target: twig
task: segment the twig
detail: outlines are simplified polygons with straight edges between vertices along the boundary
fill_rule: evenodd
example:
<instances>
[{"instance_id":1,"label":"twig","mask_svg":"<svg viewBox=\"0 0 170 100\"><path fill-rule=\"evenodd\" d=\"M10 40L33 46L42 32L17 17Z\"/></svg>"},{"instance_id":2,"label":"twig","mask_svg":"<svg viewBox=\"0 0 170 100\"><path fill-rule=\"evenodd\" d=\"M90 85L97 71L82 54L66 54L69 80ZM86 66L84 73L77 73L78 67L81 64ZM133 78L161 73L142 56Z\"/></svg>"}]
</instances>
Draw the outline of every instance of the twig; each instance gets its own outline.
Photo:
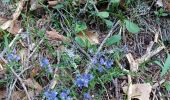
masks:
<instances>
[{"instance_id":1,"label":"twig","mask_svg":"<svg viewBox=\"0 0 170 100\"><path fill-rule=\"evenodd\" d=\"M150 58L158 53L166 47L164 46L160 46L162 47L158 47L156 50L150 51L152 52L147 53L140 58L135 61L138 62L140 64L150 59Z\"/></svg>"},{"instance_id":2,"label":"twig","mask_svg":"<svg viewBox=\"0 0 170 100\"><path fill-rule=\"evenodd\" d=\"M42 39L41 40L38 44L34 49L32 53L29 55L28 60L29 60L38 48L40 45L40 43L41 45L44 40L44 38Z\"/></svg>"},{"instance_id":3,"label":"twig","mask_svg":"<svg viewBox=\"0 0 170 100\"><path fill-rule=\"evenodd\" d=\"M128 92L128 96L127 100L131 100L132 96L131 98L132 94L132 80L130 75L128 75L128 85L129 83Z\"/></svg>"},{"instance_id":4,"label":"twig","mask_svg":"<svg viewBox=\"0 0 170 100\"><path fill-rule=\"evenodd\" d=\"M26 94L27 94L28 100L31 100L31 97L30 97L26 87L23 81L22 80L16 73L12 67L10 67L10 68L12 72L20 82L22 86L23 87Z\"/></svg>"},{"instance_id":5,"label":"twig","mask_svg":"<svg viewBox=\"0 0 170 100\"><path fill-rule=\"evenodd\" d=\"M118 83L118 79L116 78L117 79L113 79L113 83L115 87L116 100L117 100L121 99L119 97L119 92Z\"/></svg>"},{"instance_id":6,"label":"twig","mask_svg":"<svg viewBox=\"0 0 170 100\"><path fill-rule=\"evenodd\" d=\"M15 85L18 79L16 78L13 83L11 89L10 87L10 91L9 91L7 100L10 100L11 95ZM27 67L29 68L25 68L24 70L21 70L23 71L19 73L18 76L22 75L25 71L31 68L32 67Z\"/></svg>"}]
</instances>

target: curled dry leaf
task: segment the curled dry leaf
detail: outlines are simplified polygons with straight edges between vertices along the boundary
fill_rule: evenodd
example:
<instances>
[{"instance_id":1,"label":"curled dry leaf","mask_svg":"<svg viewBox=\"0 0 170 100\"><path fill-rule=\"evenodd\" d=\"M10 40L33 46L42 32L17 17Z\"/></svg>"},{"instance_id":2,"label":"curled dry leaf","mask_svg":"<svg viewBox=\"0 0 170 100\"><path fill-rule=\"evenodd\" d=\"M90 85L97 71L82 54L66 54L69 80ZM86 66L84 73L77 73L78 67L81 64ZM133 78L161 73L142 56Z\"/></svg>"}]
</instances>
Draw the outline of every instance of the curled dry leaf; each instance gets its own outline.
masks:
<instances>
[{"instance_id":1,"label":"curled dry leaf","mask_svg":"<svg viewBox=\"0 0 170 100\"><path fill-rule=\"evenodd\" d=\"M131 97L134 98L141 100L151 100L149 99L152 88L152 86L148 83L144 83L146 84L133 84L132 86L132 90ZM123 92L126 93L127 93L128 89L128 86L124 86L126 87L123 87Z\"/></svg>"},{"instance_id":2,"label":"curled dry leaf","mask_svg":"<svg viewBox=\"0 0 170 100\"><path fill-rule=\"evenodd\" d=\"M50 31L46 31L46 33L47 37L54 40L58 40L66 42L70 42L70 39L64 36L59 34L60 33L53 29Z\"/></svg>"},{"instance_id":3,"label":"curled dry leaf","mask_svg":"<svg viewBox=\"0 0 170 100\"><path fill-rule=\"evenodd\" d=\"M84 34L81 32L77 34L77 37L80 37L84 42L87 38L92 45L94 44L98 44L99 42L98 36L99 36L97 32L96 31L92 31L86 30L83 32L86 34Z\"/></svg>"}]
</instances>

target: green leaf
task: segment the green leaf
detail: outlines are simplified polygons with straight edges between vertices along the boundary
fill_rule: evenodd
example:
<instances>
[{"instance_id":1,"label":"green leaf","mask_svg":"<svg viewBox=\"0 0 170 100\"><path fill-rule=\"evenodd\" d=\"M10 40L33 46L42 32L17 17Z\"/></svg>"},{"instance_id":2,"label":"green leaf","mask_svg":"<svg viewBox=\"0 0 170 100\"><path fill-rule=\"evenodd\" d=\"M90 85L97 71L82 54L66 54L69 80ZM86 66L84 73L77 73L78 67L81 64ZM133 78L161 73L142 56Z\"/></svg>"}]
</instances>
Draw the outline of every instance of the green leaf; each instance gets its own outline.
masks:
<instances>
[{"instance_id":1,"label":"green leaf","mask_svg":"<svg viewBox=\"0 0 170 100\"><path fill-rule=\"evenodd\" d=\"M166 82L163 84L167 91L170 91L170 83L168 82Z\"/></svg>"},{"instance_id":2,"label":"green leaf","mask_svg":"<svg viewBox=\"0 0 170 100\"><path fill-rule=\"evenodd\" d=\"M109 46L120 41L121 39L121 35L119 33L118 35L114 35L107 39L106 44L108 46Z\"/></svg>"},{"instance_id":3,"label":"green leaf","mask_svg":"<svg viewBox=\"0 0 170 100\"><path fill-rule=\"evenodd\" d=\"M104 11L102 12L97 12L99 13L95 14L101 18L108 18L109 17L109 13Z\"/></svg>"},{"instance_id":4,"label":"green leaf","mask_svg":"<svg viewBox=\"0 0 170 100\"><path fill-rule=\"evenodd\" d=\"M62 4L58 4L52 8L56 9L60 9L65 6Z\"/></svg>"},{"instance_id":5,"label":"green leaf","mask_svg":"<svg viewBox=\"0 0 170 100\"><path fill-rule=\"evenodd\" d=\"M164 17L169 15L166 13L162 13L161 16L165 16Z\"/></svg>"},{"instance_id":6,"label":"green leaf","mask_svg":"<svg viewBox=\"0 0 170 100\"><path fill-rule=\"evenodd\" d=\"M110 2L114 4L116 4L120 3L120 0L111 0Z\"/></svg>"},{"instance_id":7,"label":"green leaf","mask_svg":"<svg viewBox=\"0 0 170 100\"><path fill-rule=\"evenodd\" d=\"M138 26L134 23L128 20L125 20L125 24L128 31L132 33L138 33L140 30Z\"/></svg>"},{"instance_id":8,"label":"green leaf","mask_svg":"<svg viewBox=\"0 0 170 100\"><path fill-rule=\"evenodd\" d=\"M79 37L75 37L75 41L82 47L85 47L85 44L83 40Z\"/></svg>"},{"instance_id":9,"label":"green leaf","mask_svg":"<svg viewBox=\"0 0 170 100\"><path fill-rule=\"evenodd\" d=\"M162 69L161 73L161 77L167 73L170 68L170 54L168 54L168 55Z\"/></svg>"},{"instance_id":10,"label":"green leaf","mask_svg":"<svg viewBox=\"0 0 170 100\"><path fill-rule=\"evenodd\" d=\"M86 29L87 29L86 23L84 22L78 22L77 24L76 22L75 31L77 33L78 33Z\"/></svg>"},{"instance_id":11,"label":"green leaf","mask_svg":"<svg viewBox=\"0 0 170 100\"><path fill-rule=\"evenodd\" d=\"M113 22L109 20L105 19L104 20L108 28L111 28L113 26Z\"/></svg>"}]
</instances>

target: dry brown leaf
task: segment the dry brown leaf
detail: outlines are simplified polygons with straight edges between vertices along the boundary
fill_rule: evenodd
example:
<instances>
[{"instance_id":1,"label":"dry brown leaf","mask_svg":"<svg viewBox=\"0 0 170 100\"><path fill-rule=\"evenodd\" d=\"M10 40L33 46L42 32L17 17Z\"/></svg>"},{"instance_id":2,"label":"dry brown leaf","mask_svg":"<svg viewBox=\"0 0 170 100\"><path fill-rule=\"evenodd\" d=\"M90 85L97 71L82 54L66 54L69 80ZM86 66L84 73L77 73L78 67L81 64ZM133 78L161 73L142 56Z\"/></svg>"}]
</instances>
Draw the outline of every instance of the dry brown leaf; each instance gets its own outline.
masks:
<instances>
[{"instance_id":1,"label":"dry brown leaf","mask_svg":"<svg viewBox=\"0 0 170 100\"><path fill-rule=\"evenodd\" d=\"M21 98L25 97L25 95L24 91L14 91L12 94L13 100L24 100ZM1 92L0 90L0 98L1 100L5 100L6 98L6 94L7 96L6 90L2 90Z\"/></svg>"},{"instance_id":2,"label":"dry brown leaf","mask_svg":"<svg viewBox=\"0 0 170 100\"><path fill-rule=\"evenodd\" d=\"M19 1L19 2L17 6L17 8L13 14L13 20L17 20L20 15L23 8L26 0L23 0Z\"/></svg>"},{"instance_id":3,"label":"dry brown leaf","mask_svg":"<svg viewBox=\"0 0 170 100\"><path fill-rule=\"evenodd\" d=\"M25 85L31 88L36 90L36 94L39 94L42 90L43 89L40 84L33 79L31 78L29 78L23 81Z\"/></svg>"},{"instance_id":4,"label":"dry brown leaf","mask_svg":"<svg viewBox=\"0 0 170 100\"><path fill-rule=\"evenodd\" d=\"M1 25L7 21L7 19L0 17L0 25Z\"/></svg>"},{"instance_id":5,"label":"dry brown leaf","mask_svg":"<svg viewBox=\"0 0 170 100\"><path fill-rule=\"evenodd\" d=\"M140 100L151 100L149 99L152 88L152 86L148 83L144 83L146 84L133 84L132 87L132 92L131 96L132 98L136 98ZM126 93L127 93L128 89L128 86L124 86L126 87L123 87L123 92Z\"/></svg>"},{"instance_id":6,"label":"dry brown leaf","mask_svg":"<svg viewBox=\"0 0 170 100\"><path fill-rule=\"evenodd\" d=\"M6 30L13 34L14 34L18 33L20 26L19 28L18 21L16 21L20 15L22 10L25 3L25 0L21 0L21 2L20 0L15 11L12 16L13 16L13 19L11 20L9 20L2 24L0 27L2 30Z\"/></svg>"},{"instance_id":7,"label":"dry brown leaf","mask_svg":"<svg viewBox=\"0 0 170 100\"><path fill-rule=\"evenodd\" d=\"M13 34L17 34L19 31L21 27L20 24L20 22L16 20L17 21L14 21L12 25L14 26L12 26L8 29L6 30L9 32Z\"/></svg>"},{"instance_id":8,"label":"dry brown leaf","mask_svg":"<svg viewBox=\"0 0 170 100\"><path fill-rule=\"evenodd\" d=\"M84 42L87 38L92 45L94 44L98 44L99 43L98 34L98 33L94 31L95 32L92 31L86 30L84 31L85 35L81 32L77 34L77 37L80 37Z\"/></svg>"},{"instance_id":9,"label":"dry brown leaf","mask_svg":"<svg viewBox=\"0 0 170 100\"><path fill-rule=\"evenodd\" d=\"M169 13L170 11L170 0L167 5L167 9Z\"/></svg>"},{"instance_id":10,"label":"dry brown leaf","mask_svg":"<svg viewBox=\"0 0 170 100\"><path fill-rule=\"evenodd\" d=\"M58 40L68 42L70 42L70 39L64 36L59 34L60 33L55 30L53 28L52 31L46 31L47 37L54 40Z\"/></svg>"}]
</instances>

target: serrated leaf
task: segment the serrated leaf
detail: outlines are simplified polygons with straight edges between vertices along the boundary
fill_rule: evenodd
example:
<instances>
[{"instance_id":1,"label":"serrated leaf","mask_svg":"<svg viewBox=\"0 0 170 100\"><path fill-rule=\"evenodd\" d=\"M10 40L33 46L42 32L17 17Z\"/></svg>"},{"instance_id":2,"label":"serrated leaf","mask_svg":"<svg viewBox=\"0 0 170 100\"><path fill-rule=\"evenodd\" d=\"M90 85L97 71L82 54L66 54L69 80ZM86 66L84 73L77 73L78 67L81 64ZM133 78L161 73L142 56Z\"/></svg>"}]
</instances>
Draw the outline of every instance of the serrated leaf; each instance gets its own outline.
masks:
<instances>
[{"instance_id":1,"label":"serrated leaf","mask_svg":"<svg viewBox=\"0 0 170 100\"><path fill-rule=\"evenodd\" d=\"M170 68L170 54L168 54L168 55L162 69L161 73L161 77L167 73Z\"/></svg>"},{"instance_id":2,"label":"serrated leaf","mask_svg":"<svg viewBox=\"0 0 170 100\"><path fill-rule=\"evenodd\" d=\"M128 20L125 20L125 24L128 31L132 33L138 33L140 30L138 26L139 25L137 25L134 23Z\"/></svg>"},{"instance_id":3,"label":"serrated leaf","mask_svg":"<svg viewBox=\"0 0 170 100\"><path fill-rule=\"evenodd\" d=\"M108 18L109 16L109 12L104 11L102 12L97 12L99 13L95 14L101 18Z\"/></svg>"},{"instance_id":4,"label":"serrated leaf","mask_svg":"<svg viewBox=\"0 0 170 100\"><path fill-rule=\"evenodd\" d=\"M82 47L85 47L85 44L83 40L79 37L75 37L75 41Z\"/></svg>"},{"instance_id":5,"label":"serrated leaf","mask_svg":"<svg viewBox=\"0 0 170 100\"><path fill-rule=\"evenodd\" d=\"M86 29L87 29L86 23L84 22L78 22L77 24L76 22L75 32L78 33Z\"/></svg>"},{"instance_id":6,"label":"serrated leaf","mask_svg":"<svg viewBox=\"0 0 170 100\"><path fill-rule=\"evenodd\" d=\"M109 46L120 41L121 39L121 35L119 33L118 35L114 35L107 39L106 44L108 46Z\"/></svg>"}]
</instances>

